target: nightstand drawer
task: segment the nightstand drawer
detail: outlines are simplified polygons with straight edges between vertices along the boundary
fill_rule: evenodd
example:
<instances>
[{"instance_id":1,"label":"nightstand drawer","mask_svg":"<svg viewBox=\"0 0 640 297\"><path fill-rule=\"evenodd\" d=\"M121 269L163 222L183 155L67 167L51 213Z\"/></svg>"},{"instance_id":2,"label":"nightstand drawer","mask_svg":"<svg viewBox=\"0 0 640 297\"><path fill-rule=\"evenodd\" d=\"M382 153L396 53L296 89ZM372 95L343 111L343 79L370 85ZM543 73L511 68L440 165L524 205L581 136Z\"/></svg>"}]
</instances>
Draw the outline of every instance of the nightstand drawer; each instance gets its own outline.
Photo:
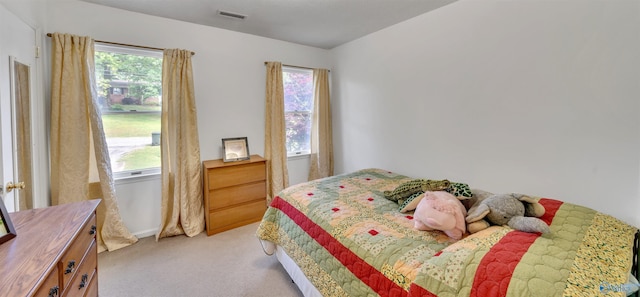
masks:
<instances>
[{"instance_id":1,"label":"nightstand drawer","mask_svg":"<svg viewBox=\"0 0 640 297\"><path fill-rule=\"evenodd\" d=\"M210 229L216 232L227 230L261 220L266 210L266 199L253 202L230 208L226 208L222 211L217 211L211 212L209 222Z\"/></svg>"},{"instance_id":2,"label":"nightstand drawer","mask_svg":"<svg viewBox=\"0 0 640 297\"><path fill-rule=\"evenodd\" d=\"M259 199L265 199L266 181L261 181L248 184L239 185L212 190L209 193L209 209L212 210L230 206Z\"/></svg>"},{"instance_id":3,"label":"nightstand drawer","mask_svg":"<svg viewBox=\"0 0 640 297\"><path fill-rule=\"evenodd\" d=\"M214 170L210 169L208 175L209 189L215 189L233 186L248 183L264 180L266 179L266 167L264 162L258 162L254 163L250 163L239 166L230 166L217 168Z\"/></svg>"}]
</instances>

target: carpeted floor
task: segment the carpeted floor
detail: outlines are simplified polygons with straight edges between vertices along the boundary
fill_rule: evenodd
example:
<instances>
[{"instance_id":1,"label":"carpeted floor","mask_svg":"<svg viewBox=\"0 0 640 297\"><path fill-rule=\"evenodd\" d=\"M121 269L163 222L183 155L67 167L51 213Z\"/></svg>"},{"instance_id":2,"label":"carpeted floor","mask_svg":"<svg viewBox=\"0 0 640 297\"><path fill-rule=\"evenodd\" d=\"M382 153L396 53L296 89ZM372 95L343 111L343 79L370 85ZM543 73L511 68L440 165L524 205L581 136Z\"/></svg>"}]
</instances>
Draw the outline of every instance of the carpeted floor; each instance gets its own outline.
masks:
<instances>
[{"instance_id":1,"label":"carpeted floor","mask_svg":"<svg viewBox=\"0 0 640 297\"><path fill-rule=\"evenodd\" d=\"M132 246L111 252L99 253L99 296L104 297L171 297L178 296L183 297L249 296L300 297L301 293L274 256L266 256L254 234L259 223L255 223L211 236L202 233L192 238L181 236L165 238L156 243L155 237L144 238Z\"/></svg>"}]
</instances>

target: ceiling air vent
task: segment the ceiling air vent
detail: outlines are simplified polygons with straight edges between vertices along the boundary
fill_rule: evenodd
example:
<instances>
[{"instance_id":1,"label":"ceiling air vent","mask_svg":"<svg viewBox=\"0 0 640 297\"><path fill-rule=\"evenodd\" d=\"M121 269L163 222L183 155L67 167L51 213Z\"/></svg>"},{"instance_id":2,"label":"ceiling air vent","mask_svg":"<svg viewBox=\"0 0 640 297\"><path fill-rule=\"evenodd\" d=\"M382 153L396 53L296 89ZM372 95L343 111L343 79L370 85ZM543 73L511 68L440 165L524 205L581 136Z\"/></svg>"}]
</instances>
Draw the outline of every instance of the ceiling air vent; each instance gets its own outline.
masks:
<instances>
[{"instance_id":1,"label":"ceiling air vent","mask_svg":"<svg viewBox=\"0 0 640 297\"><path fill-rule=\"evenodd\" d=\"M248 15L244 15L236 13L226 11L218 10L218 15L222 16L236 19L240 20L244 20L247 16Z\"/></svg>"}]
</instances>

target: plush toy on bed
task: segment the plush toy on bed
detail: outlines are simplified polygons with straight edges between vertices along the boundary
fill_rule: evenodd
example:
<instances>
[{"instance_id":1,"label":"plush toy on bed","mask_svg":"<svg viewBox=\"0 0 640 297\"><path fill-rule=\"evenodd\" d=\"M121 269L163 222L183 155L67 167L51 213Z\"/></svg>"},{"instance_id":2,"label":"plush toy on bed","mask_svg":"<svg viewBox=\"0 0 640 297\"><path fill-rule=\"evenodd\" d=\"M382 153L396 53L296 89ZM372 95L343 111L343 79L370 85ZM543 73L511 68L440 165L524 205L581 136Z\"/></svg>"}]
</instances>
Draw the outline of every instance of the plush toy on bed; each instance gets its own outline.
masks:
<instances>
[{"instance_id":1,"label":"plush toy on bed","mask_svg":"<svg viewBox=\"0 0 640 297\"><path fill-rule=\"evenodd\" d=\"M419 202L418 199L423 197L424 192L429 191L445 191L452 194L460 200L466 200L472 197L472 193L470 188L467 184L455 182L451 182L447 180L414 179L401 184L391 191L384 191L384 195L386 199L399 203L399 211L404 212L414 210Z\"/></svg>"},{"instance_id":2,"label":"plush toy on bed","mask_svg":"<svg viewBox=\"0 0 640 297\"><path fill-rule=\"evenodd\" d=\"M520 194L492 194L484 192L479 195L480 197L471 207L466 215L467 228L470 233L475 233L485 229L492 225L507 225L514 229L526 232L550 233L549 226L543 221L538 218L545 214L545 208L539 203L537 198L535 198Z\"/></svg>"},{"instance_id":3,"label":"plush toy on bed","mask_svg":"<svg viewBox=\"0 0 640 297\"><path fill-rule=\"evenodd\" d=\"M456 197L449 193L444 191L427 191L420 200L416 208L413 216L415 229L427 231L434 230L441 230L450 237L454 239L461 239L465 232L466 226L465 222L466 210L460 201Z\"/></svg>"},{"instance_id":4,"label":"plush toy on bed","mask_svg":"<svg viewBox=\"0 0 640 297\"><path fill-rule=\"evenodd\" d=\"M415 179L408 181L401 184L391 191L384 191L384 196L389 200L403 204L405 200L415 194L419 195L420 194L426 191L438 191L447 189L451 186L451 182L447 180L440 180L418 179Z\"/></svg>"}]
</instances>

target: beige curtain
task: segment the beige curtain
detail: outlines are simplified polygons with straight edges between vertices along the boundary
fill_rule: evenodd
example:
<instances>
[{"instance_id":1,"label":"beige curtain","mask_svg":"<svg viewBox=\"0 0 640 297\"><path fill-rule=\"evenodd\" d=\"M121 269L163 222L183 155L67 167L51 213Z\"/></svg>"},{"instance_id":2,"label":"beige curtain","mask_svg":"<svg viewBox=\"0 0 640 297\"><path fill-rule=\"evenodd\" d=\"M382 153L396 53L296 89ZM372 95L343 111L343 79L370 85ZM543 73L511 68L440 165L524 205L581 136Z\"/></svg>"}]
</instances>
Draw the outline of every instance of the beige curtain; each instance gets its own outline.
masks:
<instances>
[{"instance_id":1,"label":"beige curtain","mask_svg":"<svg viewBox=\"0 0 640 297\"><path fill-rule=\"evenodd\" d=\"M265 116L266 120L265 127L265 159L267 159L267 203L270 204L271 200L282 190L288 186L288 180L287 161L284 110L284 97L282 71L282 64L279 62L267 62L266 67L266 101Z\"/></svg>"},{"instance_id":2,"label":"beige curtain","mask_svg":"<svg viewBox=\"0 0 640 297\"><path fill-rule=\"evenodd\" d=\"M123 223L119 213L108 152L98 108L94 66L94 43L91 38L55 33L52 37L51 126L50 136L51 170L51 199L53 205L79 201L89 199L89 182L99 180L102 194L102 202L97 211L98 234L98 251L115 250L137 242L137 238L131 234Z\"/></svg>"},{"instance_id":3,"label":"beige curtain","mask_svg":"<svg viewBox=\"0 0 640 297\"><path fill-rule=\"evenodd\" d=\"M161 144L162 166L162 191L161 224L155 239L182 234L192 237L202 232L205 228L202 189L200 150L199 143L195 99L192 72L191 52L177 49L165 49L163 57L162 92Z\"/></svg>"},{"instance_id":4,"label":"beige curtain","mask_svg":"<svg viewBox=\"0 0 640 297\"><path fill-rule=\"evenodd\" d=\"M309 176L309 180L332 176L334 171L333 156L332 129L332 124L328 74L329 70L323 69L314 69L313 73L314 77L314 107L311 132L311 150Z\"/></svg>"}]
</instances>

